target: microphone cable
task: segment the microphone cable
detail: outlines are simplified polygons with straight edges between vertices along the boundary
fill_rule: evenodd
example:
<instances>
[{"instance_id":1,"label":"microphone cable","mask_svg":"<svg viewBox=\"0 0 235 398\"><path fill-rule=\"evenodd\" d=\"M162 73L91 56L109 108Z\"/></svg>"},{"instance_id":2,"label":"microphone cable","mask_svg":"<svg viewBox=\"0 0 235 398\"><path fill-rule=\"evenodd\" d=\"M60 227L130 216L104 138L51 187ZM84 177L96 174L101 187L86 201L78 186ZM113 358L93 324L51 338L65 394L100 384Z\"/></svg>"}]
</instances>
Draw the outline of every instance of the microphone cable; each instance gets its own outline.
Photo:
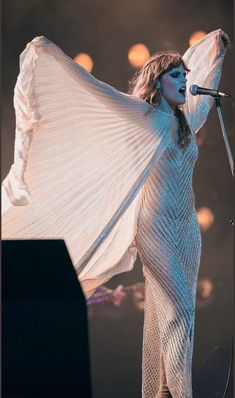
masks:
<instances>
[{"instance_id":1,"label":"microphone cable","mask_svg":"<svg viewBox=\"0 0 235 398\"><path fill-rule=\"evenodd\" d=\"M226 383L225 388L223 395L223 397L221 398L232 398L227 396L229 384L231 376L232 369L233 365L233 339L232 342L231 351L229 367ZM232 387L233 389L233 386Z\"/></svg>"}]
</instances>

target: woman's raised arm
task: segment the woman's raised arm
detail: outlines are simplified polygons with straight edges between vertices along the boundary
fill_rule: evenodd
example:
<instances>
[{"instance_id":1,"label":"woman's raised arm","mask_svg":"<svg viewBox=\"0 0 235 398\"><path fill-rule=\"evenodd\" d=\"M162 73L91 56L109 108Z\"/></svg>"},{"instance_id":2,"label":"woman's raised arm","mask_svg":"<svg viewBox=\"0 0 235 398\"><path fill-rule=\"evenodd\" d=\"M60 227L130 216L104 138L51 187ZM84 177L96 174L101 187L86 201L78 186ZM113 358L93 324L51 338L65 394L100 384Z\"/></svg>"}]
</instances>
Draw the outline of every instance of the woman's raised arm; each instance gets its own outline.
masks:
<instances>
[{"instance_id":1,"label":"woman's raised arm","mask_svg":"<svg viewBox=\"0 0 235 398\"><path fill-rule=\"evenodd\" d=\"M217 89L219 84L222 70L222 66L226 50L229 44L229 36L220 29L218 29L209 33L196 43L189 48L183 56L183 58L190 70L188 74L188 81L187 85L189 90L190 86L194 84L211 89ZM192 96L188 91L187 101L183 108L185 115L192 130L195 134L200 129L205 122L208 116L208 114L213 104L213 97L205 95Z\"/></svg>"}]
</instances>

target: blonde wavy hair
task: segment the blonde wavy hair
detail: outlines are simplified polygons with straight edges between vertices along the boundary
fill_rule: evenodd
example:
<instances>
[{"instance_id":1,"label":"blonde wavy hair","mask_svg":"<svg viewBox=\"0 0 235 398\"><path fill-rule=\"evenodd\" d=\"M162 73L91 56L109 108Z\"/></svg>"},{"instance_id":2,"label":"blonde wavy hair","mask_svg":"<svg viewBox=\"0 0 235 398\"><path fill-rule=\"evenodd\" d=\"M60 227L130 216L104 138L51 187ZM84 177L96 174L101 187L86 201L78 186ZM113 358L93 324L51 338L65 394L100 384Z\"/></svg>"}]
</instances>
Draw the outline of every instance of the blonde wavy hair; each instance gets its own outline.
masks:
<instances>
[{"instance_id":1,"label":"blonde wavy hair","mask_svg":"<svg viewBox=\"0 0 235 398\"><path fill-rule=\"evenodd\" d=\"M142 68L137 71L134 76L129 82L129 86L128 93L142 99L156 107L160 104L161 99L161 95L157 87L157 81L161 78L164 73L169 72L172 68L181 66L182 64L187 73L189 70L182 57L178 52L172 51L165 51L163 52L158 52L149 58ZM185 148L190 141L191 132L183 112L178 105L175 109L175 115L177 118L179 123L178 136L178 143L180 147Z\"/></svg>"}]
</instances>

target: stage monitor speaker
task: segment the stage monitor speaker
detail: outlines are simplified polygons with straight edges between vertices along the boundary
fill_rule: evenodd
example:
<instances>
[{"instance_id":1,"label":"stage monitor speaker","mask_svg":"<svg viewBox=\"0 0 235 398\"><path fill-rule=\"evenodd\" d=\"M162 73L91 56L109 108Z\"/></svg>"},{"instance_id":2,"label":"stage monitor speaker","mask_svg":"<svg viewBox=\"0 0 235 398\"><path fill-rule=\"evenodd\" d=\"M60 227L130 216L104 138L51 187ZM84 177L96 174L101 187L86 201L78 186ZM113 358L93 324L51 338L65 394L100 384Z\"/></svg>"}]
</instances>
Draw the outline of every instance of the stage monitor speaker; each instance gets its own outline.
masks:
<instances>
[{"instance_id":1,"label":"stage monitor speaker","mask_svg":"<svg viewBox=\"0 0 235 398\"><path fill-rule=\"evenodd\" d=\"M59 398L66 397L87 398L91 397L90 368L88 342L87 309L85 299L79 283L65 244L63 240L13 240L11 241L2 241L2 393L4 398Z\"/></svg>"}]
</instances>

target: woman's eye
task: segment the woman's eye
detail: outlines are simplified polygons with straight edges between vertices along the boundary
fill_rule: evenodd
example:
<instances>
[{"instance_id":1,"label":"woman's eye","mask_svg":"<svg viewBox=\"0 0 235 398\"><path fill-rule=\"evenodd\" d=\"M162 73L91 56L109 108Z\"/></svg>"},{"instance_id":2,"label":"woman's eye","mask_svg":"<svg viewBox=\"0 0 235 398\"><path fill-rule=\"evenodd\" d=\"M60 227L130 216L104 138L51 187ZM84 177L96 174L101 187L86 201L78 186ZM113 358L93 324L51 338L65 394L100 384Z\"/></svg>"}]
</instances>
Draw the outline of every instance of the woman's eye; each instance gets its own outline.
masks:
<instances>
[{"instance_id":1,"label":"woman's eye","mask_svg":"<svg viewBox=\"0 0 235 398\"><path fill-rule=\"evenodd\" d=\"M170 77L177 78L181 76L179 72L174 72L170 75L172 76ZM183 75L185 79L186 75L186 74L184 73Z\"/></svg>"}]
</instances>

